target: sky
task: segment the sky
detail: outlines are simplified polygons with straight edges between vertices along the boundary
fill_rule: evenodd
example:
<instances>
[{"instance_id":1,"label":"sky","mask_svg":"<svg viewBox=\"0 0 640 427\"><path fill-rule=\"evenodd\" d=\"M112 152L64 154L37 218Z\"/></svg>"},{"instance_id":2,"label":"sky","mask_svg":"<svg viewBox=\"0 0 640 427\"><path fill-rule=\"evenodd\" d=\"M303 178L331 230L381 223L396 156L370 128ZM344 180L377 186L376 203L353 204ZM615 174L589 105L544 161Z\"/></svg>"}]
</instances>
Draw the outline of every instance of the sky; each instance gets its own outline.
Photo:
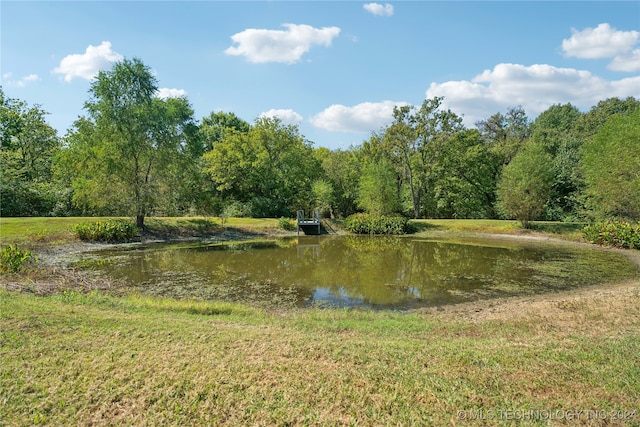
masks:
<instances>
[{"instance_id":1,"label":"sky","mask_svg":"<svg viewBox=\"0 0 640 427\"><path fill-rule=\"evenodd\" d=\"M297 124L301 134L315 146L341 150L358 145L390 123L394 106L419 105L427 98L444 97L443 105L462 117L467 127L511 107L522 106L531 120L551 105L570 103L584 112L607 97L640 97L640 1L405 1L383 2L333 1L18 1L0 1L0 79L5 96L40 105L48 114L47 121L63 137L78 117L86 114L82 106L89 98L90 83L100 70L110 70L118 60L138 58L153 71L159 85L158 97L187 96L198 121L214 112L231 112L252 124L260 116L277 116L286 124Z\"/></svg>"}]
</instances>

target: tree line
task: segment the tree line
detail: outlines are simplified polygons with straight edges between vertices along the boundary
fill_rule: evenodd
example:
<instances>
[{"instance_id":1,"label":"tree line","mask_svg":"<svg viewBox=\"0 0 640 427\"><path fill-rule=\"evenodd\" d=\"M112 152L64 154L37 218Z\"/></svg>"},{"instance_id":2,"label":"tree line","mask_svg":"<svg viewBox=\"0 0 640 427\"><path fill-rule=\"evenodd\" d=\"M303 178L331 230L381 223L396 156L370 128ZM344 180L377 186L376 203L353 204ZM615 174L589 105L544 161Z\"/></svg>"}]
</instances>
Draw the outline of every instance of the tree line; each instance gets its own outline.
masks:
<instances>
[{"instance_id":1,"label":"tree line","mask_svg":"<svg viewBox=\"0 0 640 427\"><path fill-rule=\"evenodd\" d=\"M252 124L229 112L215 112L197 121L187 97L158 99L158 82L148 66L137 58L117 62L112 69L100 72L91 84L83 113L62 138L46 121L46 110L6 96L0 87L0 132L2 172L0 179L0 214L4 216L133 215L140 227L148 215L170 216L193 215L272 217L290 217L299 209L320 208L326 216L343 217L362 211L379 215L397 213L414 218L518 218L525 226L533 220L575 220L617 218L640 219L640 101L632 97L603 99L585 113L569 103L553 105L531 121L522 107L516 106L475 123L474 129L463 125L462 117L442 106L442 98L425 99L422 105L395 107L391 124L375 132L358 146L334 150L313 147L295 125L287 125L276 118L258 117Z\"/></svg>"}]
</instances>

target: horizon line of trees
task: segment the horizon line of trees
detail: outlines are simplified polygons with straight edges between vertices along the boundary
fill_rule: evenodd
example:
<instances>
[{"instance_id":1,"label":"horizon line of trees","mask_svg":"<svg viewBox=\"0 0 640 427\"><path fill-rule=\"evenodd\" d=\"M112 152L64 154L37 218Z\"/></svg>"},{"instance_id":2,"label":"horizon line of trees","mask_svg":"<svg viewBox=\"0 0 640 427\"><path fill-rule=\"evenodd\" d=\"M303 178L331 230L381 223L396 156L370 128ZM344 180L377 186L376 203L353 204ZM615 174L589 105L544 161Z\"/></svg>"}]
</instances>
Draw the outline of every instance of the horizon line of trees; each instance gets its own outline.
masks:
<instances>
[{"instance_id":1,"label":"horizon line of trees","mask_svg":"<svg viewBox=\"0 0 640 427\"><path fill-rule=\"evenodd\" d=\"M112 215L133 216L141 227L147 215L170 216L195 215L273 217L293 217L296 210L320 208L326 216L343 217L362 211L378 215L396 213L415 218L518 218L526 227L532 220L582 220L616 218L637 221L640 217L640 101L632 97L603 99L585 113L569 103L553 105L531 121L522 107L516 106L475 123L475 128L465 128L459 115L442 107L442 98L425 99L421 106L395 107L391 124L376 132L360 145L346 149L314 148L295 125L286 125L277 118L257 118L251 125L231 112L213 112L198 122L186 97L162 99L157 97L158 82L148 66L136 58L117 62L111 70L101 71L91 84L84 112L62 138L46 122L46 110L5 96L0 86L0 216L33 216Z\"/></svg>"}]
</instances>

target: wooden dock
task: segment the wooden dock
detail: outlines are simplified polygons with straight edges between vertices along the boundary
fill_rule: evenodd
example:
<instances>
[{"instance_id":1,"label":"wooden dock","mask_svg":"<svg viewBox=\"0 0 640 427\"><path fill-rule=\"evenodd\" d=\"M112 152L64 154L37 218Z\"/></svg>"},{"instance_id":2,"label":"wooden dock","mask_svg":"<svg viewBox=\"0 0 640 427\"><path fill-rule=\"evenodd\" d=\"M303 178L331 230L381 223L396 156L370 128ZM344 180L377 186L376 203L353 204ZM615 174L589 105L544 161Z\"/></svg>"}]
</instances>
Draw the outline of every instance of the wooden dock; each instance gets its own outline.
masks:
<instances>
[{"instance_id":1,"label":"wooden dock","mask_svg":"<svg viewBox=\"0 0 640 427\"><path fill-rule=\"evenodd\" d=\"M301 230L302 230L305 235L321 235L321 225L320 210L314 210L311 217L305 217L305 213L303 210L299 210L297 214L298 236Z\"/></svg>"}]
</instances>

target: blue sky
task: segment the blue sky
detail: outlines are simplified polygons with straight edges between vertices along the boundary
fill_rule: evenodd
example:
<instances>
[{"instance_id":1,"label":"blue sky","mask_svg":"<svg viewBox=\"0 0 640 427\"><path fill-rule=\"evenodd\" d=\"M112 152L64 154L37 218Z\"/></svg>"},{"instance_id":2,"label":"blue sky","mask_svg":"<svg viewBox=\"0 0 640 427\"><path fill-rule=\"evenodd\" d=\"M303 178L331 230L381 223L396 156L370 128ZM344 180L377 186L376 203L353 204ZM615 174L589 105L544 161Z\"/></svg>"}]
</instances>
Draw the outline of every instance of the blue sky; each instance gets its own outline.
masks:
<instances>
[{"instance_id":1,"label":"blue sky","mask_svg":"<svg viewBox=\"0 0 640 427\"><path fill-rule=\"evenodd\" d=\"M469 128L478 120L520 104L532 119L553 104L570 102L584 111L609 96L640 98L640 2L546 1L531 2L515 1L410 1L388 2L326 1L108 1L1 1L0 6L1 33L0 73L4 95L37 104L50 113L48 121L63 136L78 116L82 115L91 80L99 69L108 69L119 59L138 57L155 72L163 96L187 96L198 120L214 111L232 112L251 123L260 115L277 115L287 123L298 123L301 133L317 147L344 148L360 143L389 123L393 105L419 105L426 97L444 96L444 105L463 117Z\"/></svg>"}]
</instances>

